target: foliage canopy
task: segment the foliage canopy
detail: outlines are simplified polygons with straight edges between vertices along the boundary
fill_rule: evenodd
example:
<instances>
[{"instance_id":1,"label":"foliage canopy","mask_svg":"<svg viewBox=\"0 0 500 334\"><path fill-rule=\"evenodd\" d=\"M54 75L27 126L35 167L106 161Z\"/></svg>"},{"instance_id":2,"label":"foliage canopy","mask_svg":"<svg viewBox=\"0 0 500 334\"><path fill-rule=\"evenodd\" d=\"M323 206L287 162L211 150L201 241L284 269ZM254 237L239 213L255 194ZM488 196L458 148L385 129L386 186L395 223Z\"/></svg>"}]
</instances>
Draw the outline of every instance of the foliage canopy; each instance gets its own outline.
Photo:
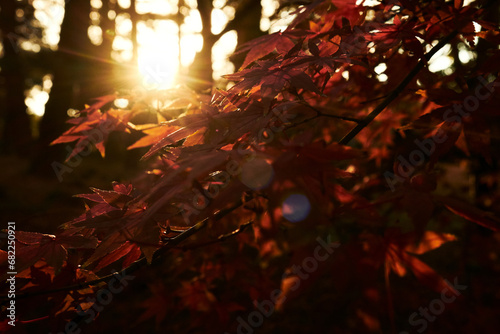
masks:
<instances>
[{"instance_id":1,"label":"foliage canopy","mask_svg":"<svg viewBox=\"0 0 500 334\"><path fill-rule=\"evenodd\" d=\"M97 302L93 298L115 276L107 274L114 271L136 276L136 291L126 290L123 294L136 294L137 305L120 306L113 303L106 307L124 312L139 312L137 319L123 318L111 325L164 331L243 332L259 327L264 332L325 330L338 333L395 331L421 325L444 333L454 325L444 321L410 323L407 316L446 290L461 296L446 313L463 315L468 291L457 291L457 285L467 272L467 259L460 257L471 237L476 239L475 246L494 247L500 227L493 195L468 184L468 192L458 192L460 178L452 175L456 171L480 178L497 169L498 153L493 148L500 138L498 125L500 36L497 21L491 18L495 2L476 1L465 7L462 1L386 1L371 7L357 5L355 1L318 0L297 9L295 19L285 31L257 38L237 51L247 54L241 70L225 77L235 85L206 95L183 88L104 96L67 122L72 126L52 144L76 143L65 164L54 164L59 175L69 172L68 165L95 147L104 158L109 133L122 132L141 137L127 149L143 149L144 174L129 182L115 182L110 190L91 188L92 193L77 195L86 201L86 211L51 234L16 231L18 306L24 310L18 322L39 318L54 331L63 331L71 320L84 329ZM429 71L429 59L445 47L454 58L453 71ZM496 315L479 304L472 313L481 314L485 333ZM128 110L107 107L118 97L130 100ZM256 311L269 316L254 327L249 315ZM467 322L460 330L476 332L479 320ZM464 63L455 54L461 50L474 54ZM3 267L8 268L7 252L1 251ZM486 250L477 256L488 263ZM469 277L468 286L480 284ZM113 327L101 323L103 332Z\"/></svg>"}]
</instances>

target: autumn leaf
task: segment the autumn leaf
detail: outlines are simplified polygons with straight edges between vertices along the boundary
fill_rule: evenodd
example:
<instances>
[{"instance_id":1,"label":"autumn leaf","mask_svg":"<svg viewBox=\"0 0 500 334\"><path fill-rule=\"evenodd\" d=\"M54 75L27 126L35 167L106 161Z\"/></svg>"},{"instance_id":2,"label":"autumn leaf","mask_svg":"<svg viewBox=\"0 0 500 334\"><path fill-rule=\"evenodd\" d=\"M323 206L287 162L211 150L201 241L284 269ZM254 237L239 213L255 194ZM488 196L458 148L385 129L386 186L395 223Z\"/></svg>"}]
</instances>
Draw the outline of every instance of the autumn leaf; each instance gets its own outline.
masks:
<instances>
[{"instance_id":1,"label":"autumn leaf","mask_svg":"<svg viewBox=\"0 0 500 334\"><path fill-rule=\"evenodd\" d=\"M76 234L75 231L68 231L64 232L59 236L32 232L16 231L16 253L19 257L16 263L16 269L19 273L35 264L43 258L48 264L54 268L56 272L60 270L68 254L67 249L87 248L91 249L97 247L97 240L94 236L89 238L80 234Z\"/></svg>"},{"instance_id":2,"label":"autumn leaf","mask_svg":"<svg viewBox=\"0 0 500 334\"><path fill-rule=\"evenodd\" d=\"M399 276L405 276L409 269L420 282L437 292L441 292L446 288L452 291L456 291L446 280L433 269L415 256L412 254L422 254L435 249L447 242L456 240L455 236L448 234L440 233L432 231L426 231L422 237L418 239L415 233L400 234L397 230L392 230L387 236L388 245L386 252L386 265Z\"/></svg>"},{"instance_id":3,"label":"autumn leaf","mask_svg":"<svg viewBox=\"0 0 500 334\"><path fill-rule=\"evenodd\" d=\"M468 220L476 223L491 230L496 231L500 231L500 220L497 216L490 212L484 211L467 203L453 198L447 197L435 196L436 200L440 202L446 206L451 212Z\"/></svg>"},{"instance_id":4,"label":"autumn leaf","mask_svg":"<svg viewBox=\"0 0 500 334\"><path fill-rule=\"evenodd\" d=\"M132 242L125 242L118 248L113 251L108 255L102 259L94 269L95 273L96 272L121 259L121 258L130 256L124 264L124 266L130 265L133 261L137 260L140 255L140 248Z\"/></svg>"},{"instance_id":5,"label":"autumn leaf","mask_svg":"<svg viewBox=\"0 0 500 334\"><path fill-rule=\"evenodd\" d=\"M422 237L420 237L417 245L413 244L409 244L405 249L407 252L420 255L425 253L431 250L438 248L445 243L457 240L456 236L450 234L444 233L440 233L433 231L425 231Z\"/></svg>"},{"instance_id":6,"label":"autumn leaf","mask_svg":"<svg viewBox=\"0 0 500 334\"><path fill-rule=\"evenodd\" d=\"M179 129L180 128L176 126L162 125L158 125L141 131L146 135L127 148L130 149L143 147L155 145L160 140L170 134Z\"/></svg>"},{"instance_id":7,"label":"autumn leaf","mask_svg":"<svg viewBox=\"0 0 500 334\"><path fill-rule=\"evenodd\" d=\"M242 69L246 68L250 64L257 60L258 60L276 50L283 54L287 53L291 48L296 45L291 40L286 34L279 32L273 34L260 37L242 46L238 52L244 52L250 50L247 54L241 68Z\"/></svg>"},{"instance_id":8,"label":"autumn leaf","mask_svg":"<svg viewBox=\"0 0 500 334\"><path fill-rule=\"evenodd\" d=\"M66 158L66 162L88 148L90 144L94 145L99 151L103 158L105 155L105 144L111 132L116 131L129 131L127 123L130 116L130 112L118 112L112 109L103 114L95 105L86 109L84 115L74 119L69 120L68 123L75 125L65 132L58 138L50 143L51 145L77 141L73 150ZM109 97L96 105L106 104L110 97Z\"/></svg>"}]
</instances>

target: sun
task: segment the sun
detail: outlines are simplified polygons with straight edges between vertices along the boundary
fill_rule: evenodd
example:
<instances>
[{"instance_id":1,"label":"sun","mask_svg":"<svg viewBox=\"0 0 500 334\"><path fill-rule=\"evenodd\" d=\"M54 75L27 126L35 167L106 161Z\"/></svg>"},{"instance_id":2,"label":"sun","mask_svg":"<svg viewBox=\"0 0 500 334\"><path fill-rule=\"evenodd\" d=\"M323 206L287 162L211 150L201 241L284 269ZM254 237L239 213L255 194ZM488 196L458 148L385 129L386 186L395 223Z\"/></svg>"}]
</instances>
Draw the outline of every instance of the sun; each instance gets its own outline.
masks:
<instances>
[{"instance_id":1,"label":"sun","mask_svg":"<svg viewBox=\"0 0 500 334\"><path fill-rule=\"evenodd\" d=\"M172 20L156 20L151 22L140 21L137 26L137 30L138 52L137 51L138 70L146 88L161 89L166 89L173 86L177 78L180 66L179 51L180 53L178 26Z\"/></svg>"},{"instance_id":2,"label":"sun","mask_svg":"<svg viewBox=\"0 0 500 334\"><path fill-rule=\"evenodd\" d=\"M142 79L142 83L146 88L159 89L166 89L172 87L176 81L176 78L178 74L178 66L174 57L162 57L156 53L154 49L145 49L139 53L138 60L138 70Z\"/></svg>"}]
</instances>

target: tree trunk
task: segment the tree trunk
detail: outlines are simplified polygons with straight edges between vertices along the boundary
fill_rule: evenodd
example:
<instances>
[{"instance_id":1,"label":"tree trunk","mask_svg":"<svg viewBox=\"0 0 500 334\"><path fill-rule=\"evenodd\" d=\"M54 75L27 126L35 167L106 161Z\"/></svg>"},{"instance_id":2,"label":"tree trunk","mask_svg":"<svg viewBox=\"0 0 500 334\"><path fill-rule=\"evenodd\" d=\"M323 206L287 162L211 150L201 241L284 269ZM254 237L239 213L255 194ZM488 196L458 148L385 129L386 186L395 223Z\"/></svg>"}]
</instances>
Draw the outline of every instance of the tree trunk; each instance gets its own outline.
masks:
<instances>
[{"instance_id":1,"label":"tree trunk","mask_svg":"<svg viewBox=\"0 0 500 334\"><path fill-rule=\"evenodd\" d=\"M25 81L20 50L17 46L16 23L15 19L17 6L15 0L7 0L2 3L2 8L0 12L0 27L2 34L4 53L3 58L0 59L0 65L1 69L0 74L0 137L1 139L0 150L6 153L16 153L20 155L26 155L29 151L31 147L32 141L30 126L30 119L26 112L26 106L24 100Z\"/></svg>"},{"instance_id":2,"label":"tree trunk","mask_svg":"<svg viewBox=\"0 0 500 334\"><path fill-rule=\"evenodd\" d=\"M49 146L50 142L62 134L69 126L65 123L68 118L67 110L71 108L82 110L86 104L92 104L92 98L109 94L106 88L109 76L109 65L107 61L110 55L104 56L98 53L99 48L91 44L87 34L89 23L89 15L91 8L89 1L67 1L65 7L65 14L61 29L60 41L58 46L58 50L53 56L51 67L54 78L49 100L46 106L45 114L40 123L40 135L38 143L39 154L35 162L35 168L46 173L53 173L51 165L53 161L63 162L67 154L64 145Z\"/></svg>"},{"instance_id":3,"label":"tree trunk","mask_svg":"<svg viewBox=\"0 0 500 334\"><path fill-rule=\"evenodd\" d=\"M238 46L240 46L265 34L265 33L260 30L260 22L262 15L262 6L260 1L246 0L242 0L237 6L234 20L228 24L229 28L236 30L238 39ZM240 68L244 61L246 54L232 55L230 59L235 66L236 71Z\"/></svg>"},{"instance_id":4,"label":"tree trunk","mask_svg":"<svg viewBox=\"0 0 500 334\"><path fill-rule=\"evenodd\" d=\"M213 8L212 1L200 0L198 2L198 10L200 13L203 29L202 28L203 46L201 51L196 54L194 61L189 70L189 76L187 80L188 85L193 89L200 91L208 89L213 85L212 56L212 48L216 41L216 37L211 33L211 15Z\"/></svg>"},{"instance_id":5,"label":"tree trunk","mask_svg":"<svg viewBox=\"0 0 500 334\"><path fill-rule=\"evenodd\" d=\"M82 108L85 101L82 92L82 84L88 69L88 62L84 56L89 55L90 45L87 35L87 31L89 23L90 1L67 1L65 9L65 16L61 28L61 34L57 52L54 56L53 72L54 74L54 82L48 103L47 102L46 111L41 123L40 130L40 142L47 143L55 139L66 128L65 121L67 118L67 110L70 108Z\"/></svg>"}]
</instances>

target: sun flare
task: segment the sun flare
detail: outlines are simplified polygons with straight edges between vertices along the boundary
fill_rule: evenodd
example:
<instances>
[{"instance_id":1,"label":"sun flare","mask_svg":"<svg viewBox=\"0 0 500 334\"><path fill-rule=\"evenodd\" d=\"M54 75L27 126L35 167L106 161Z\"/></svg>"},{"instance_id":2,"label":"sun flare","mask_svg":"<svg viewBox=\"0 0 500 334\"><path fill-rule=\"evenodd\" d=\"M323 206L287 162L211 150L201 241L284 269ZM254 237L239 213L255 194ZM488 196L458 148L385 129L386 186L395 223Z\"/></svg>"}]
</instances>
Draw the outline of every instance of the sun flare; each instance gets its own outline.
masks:
<instances>
[{"instance_id":1,"label":"sun flare","mask_svg":"<svg viewBox=\"0 0 500 334\"><path fill-rule=\"evenodd\" d=\"M203 47L202 22L196 0L136 0L134 12L144 17L136 22L130 12L132 4L131 0L112 0L106 13L103 0L92 0L90 4L92 8L89 16L88 37L91 43L97 47L107 40L111 40L112 48L110 57L112 61L124 65L127 69L125 86L135 86L140 85L147 89L168 89L182 83L197 54ZM60 37L61 24L65 14L65 0L33 0L34 15L43 29L42 40L25 40L20 43L20 48L33 52L39 52L44 44L53 50L57 50ZM233 30L222 33L212 50L212 66L214 82L220 81L222 75L235 71L234 65L229 61L229 56L235 51L237 43L237 32ZM235 7L226 0L214 0L211 21L211 32L216 35L222 32L235 15ZM33 85L27 93L28 113L42 116L48 93ZM276 31L284 27L279 24L271 24L270 18L279 5L278 0L262 0L263 20ZM115 21L112 29L104 29L102 24L107 20ZM121 68L115 70L117 77L123 78L123 72ZM2 44L0 40L0 56L2 52Z\"/></svg>"},{"instance_id":2,"label":"sun flare","mask_svg":"<svg viewBox=\"0 0 500 334\"><path fill-rule=\"evenodd\" d=\"M174 20L158 20L140 21L137 25L137 63L139 75L143 85L147 88L154 89L165 89L170 88L179 82L179 78L182 71L188 67L194 60L196 53L200 51L203 45L203 39L201 35L201 19L197 11L192 10L186 17L184 22L180 27Z\"/></svg>"},{"instance_id":3,"label":"sun flare","mask_svg":"<svg viewBox=\"0 0 500 334\"><path fill-rule=\"evenodd\" d=\"M139 22L137 26L138 54L138 69L144 84L146 88L164 89L169 88L174 84L179 71L179 49L178 26L172 20L157 20L148 24L147 22Z\"/></svg>"}]
</instances>

